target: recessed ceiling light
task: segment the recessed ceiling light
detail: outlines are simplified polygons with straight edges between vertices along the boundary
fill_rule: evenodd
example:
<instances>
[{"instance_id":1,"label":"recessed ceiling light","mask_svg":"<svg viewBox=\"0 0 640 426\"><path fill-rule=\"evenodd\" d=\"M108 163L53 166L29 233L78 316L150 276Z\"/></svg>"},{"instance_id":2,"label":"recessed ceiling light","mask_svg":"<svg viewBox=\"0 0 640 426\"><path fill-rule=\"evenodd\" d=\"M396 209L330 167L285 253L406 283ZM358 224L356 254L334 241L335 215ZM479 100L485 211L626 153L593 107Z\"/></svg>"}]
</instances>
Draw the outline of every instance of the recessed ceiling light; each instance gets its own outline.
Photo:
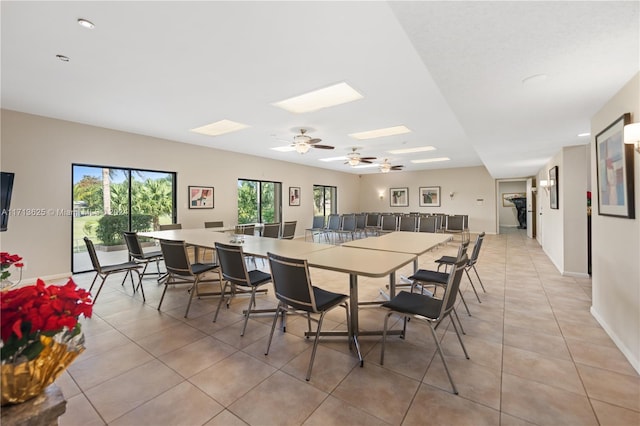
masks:
<instances>
[{"instance_id":1,"label":"recessed ceiling light","mask_svg":"<svg viewBox=\"0 0 640 426\"><path fill-rule=\"evenodd\" d=\"M216 136L240 130L250 126L244 124L225 119L212 123L204 126L192 129L190 131L210 136Z\"/></svg>"},{"instance_id":2,"label":"recessed ceiling light","mask_svg":"<svg viewBox=\"0 0 640 426\"><path fill-rule=\"evenodd\" d=\"M322 158L318 160L320 161L327 162L338 161L345 160L349 159L345 156L340 156L338 157Z\"/></svg>"},{"instance_id":3,"label":"recessed ceiling light","mask_svg":"<svg viewBox=\"0 0 640 426\"><path fill-rule=\"evenodd\" d=\"M77 21L78 24L83 27L89 29L93 29L95 26L91 21L81 18L80 17Z\"/></svg>"},{"instance_id":4,"label":"recessed ceiling light","mask_svg":"<svg viewBox=\"0 0 640 426\"><path fill-rule=\"evenodd\" d=\"M271 104L293 113L303 113L316 111L321 109L346 103L363 98L363 96L352 88L347 83L343 82L321 89L317 90L281 101Z\"/></svg>"},{"instance_id":5,"label":"recessed ceiling light","mask_svg":"<svg viewBox=\"0 0 640 426\"><path fill-rule=\"evenodd\" d=\"M401 126L397 126L367 131L349 134L350 137L361 140L395 135L408 133L412 131L403 125L399 125Z\"/></svg>"},{"instance_id":6,"label":"recessed ceiling light","mask_svg":"<svg viewBox=\"0 0 640 426\"><path fill-rule=\"evenodd\" d=\"M70 60L70 58L66 56L59 54L57 54L56 57L58 59L61 61L65 62L69 62Z\"/></svg>"},{"instance_id":7,"label":"recessed ceiling light","mask_svg":"<svg viewBox=\"0 0 640 426\"><path fill-rule=\"evenodd\" d=\"M274 147L270 148L270 149L281 152L287 152L294 151L296 150L295 146L289 145L287 146Z\"/></svg>"},{"instance_id":8,"label":"recessed ceiling light","mask_svg":"<svg viewBox=\"0 0 640 426\"><path fill-rule=\"evenodd\" d=\"M421 147L410 148L394 150L387 151L388 153L393 154L403 154L412 153L423 152L432 151L436 149L435 147L431 146L425 146Z\"/></svg>"},{"instance_id":9,"label":"recessed ceiling light","mask_svg":"<svg viewBox=\"0 0 640 426\"><path fill-rule=\"evenodd\" d=\"M586 137L590 136L590 133L588 132L584 132L586 133L581 133L576 136L580 137Z\"/></svg>"},{"instance_id":10,"label":"recessed ceiling light","mask_svg":"<svg viewBox=\"0 0 640 426\"><path fill-rule=\"evenodd\" d=\"M435 162L450 161L450 158L446 157L441 157L437 158L420 159L416 160L409 160L413 163L426 163Z\"/></svg>"}]
</instances>

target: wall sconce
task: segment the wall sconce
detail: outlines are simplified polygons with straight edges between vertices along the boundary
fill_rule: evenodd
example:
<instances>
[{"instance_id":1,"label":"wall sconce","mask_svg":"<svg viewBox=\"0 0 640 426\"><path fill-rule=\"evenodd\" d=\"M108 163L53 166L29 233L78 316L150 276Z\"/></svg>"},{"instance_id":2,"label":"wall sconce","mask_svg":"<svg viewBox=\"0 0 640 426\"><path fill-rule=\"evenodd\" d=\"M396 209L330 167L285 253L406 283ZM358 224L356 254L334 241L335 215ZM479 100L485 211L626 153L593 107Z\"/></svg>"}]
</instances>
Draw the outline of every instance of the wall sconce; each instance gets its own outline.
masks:
<instances>
[{"instance_id":1,"label":"wall sconce","mask_svg":"<svg viewBox=\"0 0 640 426\"><path fill-rule=\"evenodd\" d=\"M540 187L544 188L547 192L548 194L550 186L554 185L553 184L553 180L540 180L539 185Z\"/></svg>"},{"instance_id":2,"label":"wall sconce","mask_svg":"<svg viewBox=\"0 0 640 426\"><path fill-rule=\"evenodd\" d=\"M636 145L634 147L637 152L640 153L640 123L633 123L624 126L624 144Z\"/></svg>"},{"instance_id":3,"label":"wall sconce","mask_svg":"<svg viewBox=\"0 0 640 426\"><path fill-rule=\"evenodd\" d=\"M450 192L449 195L451 200L453 200L455 194L454 192Z\"/></svg>"},{"instance_id":4,"label":"wall sconce","mask_svg":"<svg viewBox=\"0 0 640 426\"><path fill-rule=\"evenodd\" d=\"M382 200L383 200L384 196L384 192L379 192L379 199Z\"/></svg>"}]
</instances>

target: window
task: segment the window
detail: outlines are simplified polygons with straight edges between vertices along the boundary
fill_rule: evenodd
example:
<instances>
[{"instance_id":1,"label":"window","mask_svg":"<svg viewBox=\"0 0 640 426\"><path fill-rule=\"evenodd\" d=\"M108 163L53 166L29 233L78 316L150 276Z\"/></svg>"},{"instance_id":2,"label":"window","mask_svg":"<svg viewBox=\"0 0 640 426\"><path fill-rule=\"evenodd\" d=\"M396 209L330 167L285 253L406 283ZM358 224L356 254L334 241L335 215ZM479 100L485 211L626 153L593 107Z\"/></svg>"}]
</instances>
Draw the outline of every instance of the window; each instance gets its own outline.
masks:
<instances>
[{"instance_id":1,"label":"window","mask_svg":"<svg viewBox=\"0 0 640 426\"><path fill-rule=\"evenodd\" d=\"M146 231L157 230L160 224L174 223L176 219L176 198L175 191L176 173L168 172L74 164L72 168L72 191L73 205L70 214L72 218L72 271L75 273L88 271L92 268L83 238L88 236L96 246L100 260L110 264L128 261L128 252L125 247L122 235L123 231Z\"/></svg>"},{"instance_id":2,"label":"window","mask_svg":"<svg viewBox=\"0 0 640 426\"><path fill-rule=\"evenodd\" d=\"M263 181L240 179L238 181L238 224L255 223L261 223L282 222L282 186L280 182Z\"/></svg>"},{"instance_id":3,"label":"window","mask_svg":"<svg viewBox=\"0 0 640 426\"><path fill-rule=\"evenodd\" d=\"M337 214L337 187L331 186L314 185L314 216L327 216L330 214Z\"/></svg>"}]
</instances>

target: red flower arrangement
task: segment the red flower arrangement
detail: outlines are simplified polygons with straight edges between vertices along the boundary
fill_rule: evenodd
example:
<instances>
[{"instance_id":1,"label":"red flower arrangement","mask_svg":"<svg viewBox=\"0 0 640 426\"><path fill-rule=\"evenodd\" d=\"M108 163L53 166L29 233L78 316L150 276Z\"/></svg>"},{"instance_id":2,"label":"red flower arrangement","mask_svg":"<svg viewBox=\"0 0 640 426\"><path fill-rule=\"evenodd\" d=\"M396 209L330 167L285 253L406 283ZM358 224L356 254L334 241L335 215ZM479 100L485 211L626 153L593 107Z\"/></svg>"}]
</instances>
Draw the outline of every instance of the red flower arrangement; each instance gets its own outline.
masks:
<instances>
[{"instance_id":1,"label":"red flower arrangement","mask_svg":"<svg viewBox=\"0 0 640 426\"><path fill-rule=\"evenodd\" d=\"M92 309L91 294L87 291L78 287L71 278L64 286L51 285L46 286L43 280L37 279L37 284L0 292L0 335L2 339L1 358L2 364L32 360L40 354L44 348L41 336L53 337L57 341L65 345L81 334L81 326L78 320L79 316L91 317ZM4 266L4 256L2 261Z\"/></svg>"},{"instance_id":2,"label":"red flower arrangement","mask_svg":"<svg viewBox=\"0 0 640 426\"><path fill-rule=\"evenodd\" d=\"M12 265L17 268L21 268L25 265L20 262L23 258L15 254L10 254L7 252L0 252L0 280L5 280L12 274L8 270Z\"/></svg>"}]
</instances>

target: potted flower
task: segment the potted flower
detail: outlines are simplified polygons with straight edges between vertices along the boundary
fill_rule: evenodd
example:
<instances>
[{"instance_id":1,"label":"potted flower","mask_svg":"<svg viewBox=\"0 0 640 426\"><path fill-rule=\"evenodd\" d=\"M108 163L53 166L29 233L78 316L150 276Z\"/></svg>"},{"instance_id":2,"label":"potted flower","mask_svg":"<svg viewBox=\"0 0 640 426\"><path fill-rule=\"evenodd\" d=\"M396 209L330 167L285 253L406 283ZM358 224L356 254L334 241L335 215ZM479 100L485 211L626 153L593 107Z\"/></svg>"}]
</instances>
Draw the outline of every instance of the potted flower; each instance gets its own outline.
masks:
<instances>
[{"instance_id":1,"label":"potted flower","mask_svg":"<svg viewBox=\"0 0 640 426\"><path fill-rule=\"evenodd\" d=\"M13 285L17 285L21 281L22 275L22 267L25 265L21 262L23 258L16 254L10 254L7 252L0 252L0 281L2 284L2 288L8 287ZM20 272L20 277L16 283L11 283L8 279L11 275L10 268L12 267L17 268Z\"/></svg>"},{"instance_id":2,"label":"potted flower","mask_svg":"<svg viewBox=\"0 0 640 426\"><path fill-rule=\"evenodd\" d=\"M92 311L91 294L78 286L70 278L65 285L45 285L44 281L38 279L36 284L0 292L0 333L2 341L0 350L2 381L2 398L1 405L23 402L37 395L56 379L66 368L84 349L84 337L81 332L81 325L78 321L80 314L90 318Z\"/></svg>"}]
</instances>

